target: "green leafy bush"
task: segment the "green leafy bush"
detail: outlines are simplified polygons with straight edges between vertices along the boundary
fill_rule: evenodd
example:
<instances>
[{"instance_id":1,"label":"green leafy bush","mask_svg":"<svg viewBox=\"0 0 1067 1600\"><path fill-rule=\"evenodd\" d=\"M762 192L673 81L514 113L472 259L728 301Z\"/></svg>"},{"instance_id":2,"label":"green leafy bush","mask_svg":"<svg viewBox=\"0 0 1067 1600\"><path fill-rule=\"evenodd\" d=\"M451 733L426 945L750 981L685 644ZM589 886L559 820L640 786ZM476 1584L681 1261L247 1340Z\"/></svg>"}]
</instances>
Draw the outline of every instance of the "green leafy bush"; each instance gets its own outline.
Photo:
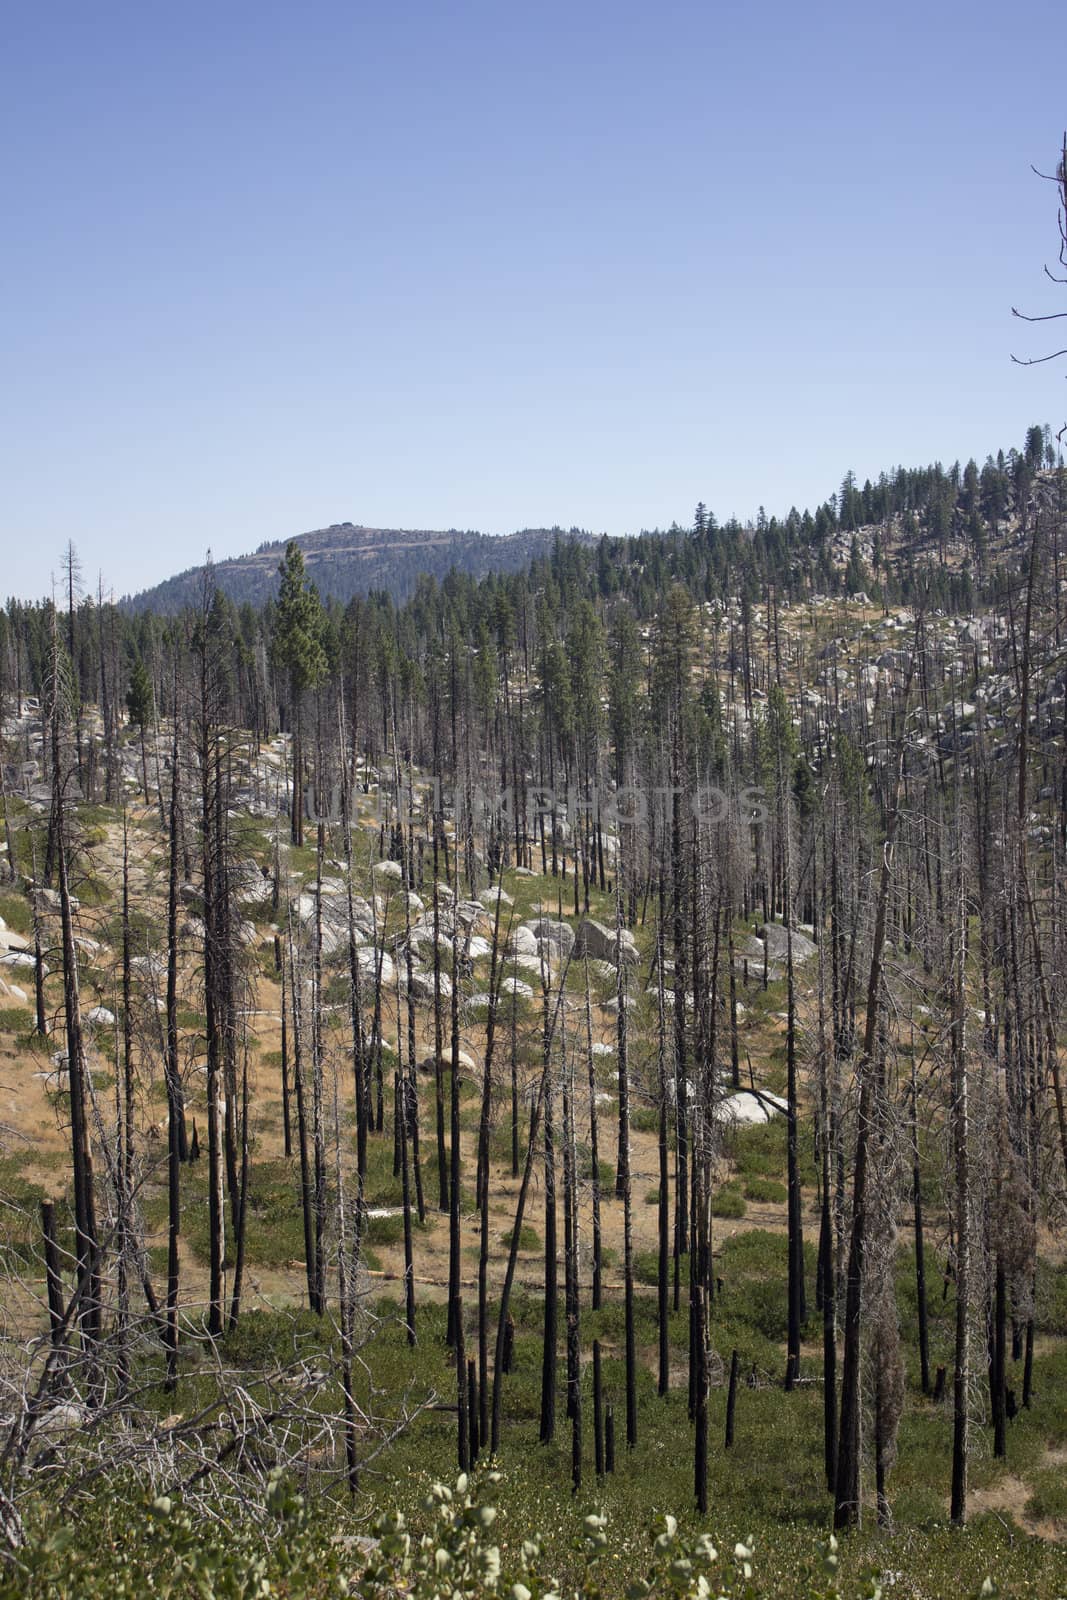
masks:
<instances>
[{"instance_id":1,"label":"green leafy bush","mask_svg":"<svg viewBox=\"0 0 1067 1600\"><path fill-rule=\"evenodd\" d=\"M745 1199L761 1203L771 1203L784 1204L787 1198L787 1190L784 1184L774 1179L755 1176L746 1177L743 1187L743 1192Z\"/></svg>"},{"instance_id":2,"label":"green leafy bush","mask_svg":"<svg viewBox=\"0 0 1067 1600\"><path fill-rule=\"evenodd\" d=\"M534 1251L540 1249L541 1241L536 1230L531 1226L524 1223L520 1229L519 1238L519 1249L523 1251ZM503 1235L502 1242L505 1247L510 1249L515 1229L511 1228Z\"/></svg>"},{"instance_id":3,"label":"green leafy bush","mask_svg":"<svg viewBox=\"0 0 1067 1600\"><path fill-rule=\"evenodd\" d=\"M712 1197L711 1208L712 1215L716 1217L737 1219L743 1217L746 1209L745 1200L740 1190L733 1184L723 1184Z\"/></svg>"},{"instance_id":4,"label":"green leafy bush","mask_svg":"<svg viewBox=\"0 0 1067 1600\"><path fill-rule=\"evenodd\" d=\"M0 894L0 916L9 929L24 935L29 935L32 930L32 920L31 909L27 898L23 895L11 892Z\"/></svg>"},{"instance_id":5,"label":"green leafy bush","mask_svg":"<svg viewBox=\"0 0 1067 1600\"><path fill-rule=\"evenodd\" d=\"M877 1596L883 1591L874 1571L842 1581L842 1554L835 1539L812 1536L783 1588L780 1564L774 1558L761 1570L762 1546L750 1536L716 1542L708 1531L685 1531L671 1512L654 1513L648 1534L620 1572L614 1526L595 1508L580 1516L566 1584L560 1581L543 1534L535 1525L508 1530L492 1501L501 1476L495 1471L433 1484L415 1517L395 1508L377 1517L368 1535L338 1536L336 1522L326 1523L282 1472L272 1472L258 1503L249 1503L243 1516L208 1520L175 1494L130 1494L100 1506L92 1539L75 1518L47 1522L0 1569L0 1600L115 1600L149 1593L167 1600L196 1595L206 1600L266 1600L273 1595L298 1600L357 1594L365 1600L440 1600L477 1600L486 1595L518 1600L559 1600L563 1592L577 1600L710 1600L756 1600L789 1594L801 1600L841 1600L841 1596ZM992 1598L998 1591L987 1577L979 1594Z\"/></svg>"}]
</instances>

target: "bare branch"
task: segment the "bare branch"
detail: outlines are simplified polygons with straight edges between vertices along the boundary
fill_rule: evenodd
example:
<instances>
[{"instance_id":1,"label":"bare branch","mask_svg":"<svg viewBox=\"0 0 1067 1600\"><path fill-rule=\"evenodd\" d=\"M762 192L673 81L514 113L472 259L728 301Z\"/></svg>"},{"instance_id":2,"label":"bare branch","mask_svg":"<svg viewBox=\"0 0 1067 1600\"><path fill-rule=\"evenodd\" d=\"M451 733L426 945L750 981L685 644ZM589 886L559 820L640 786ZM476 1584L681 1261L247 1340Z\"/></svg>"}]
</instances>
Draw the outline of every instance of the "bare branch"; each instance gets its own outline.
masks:
<instances>
[{"instance_id":1,"label":"bare branch","mask_svg":"<svg viewBox=\"0 0 1067 1600\"><path fill-rule=\"evenodd\" d=\"M1059 358L1067 354L1067 349L1062 349L1046 356L1035 358L1019 358L1013 355L1011 357L1012 363L1024 366L1029 366L1046 363Z\"/></svg>"},{"instance_id":2,"label":"bare branch","mask_svg":"<svg viewBox=\"0 0 1067 1600\"><path fill-rule=\"evenodd\" d=\"M1035 323L1061 319L1067 317L1067 312L1054 313L1034 316L1028 315L1023 313L1016 308L1012 306L1012 313L1015 317L1025 321Z\"/></svg>"}]
</instances>

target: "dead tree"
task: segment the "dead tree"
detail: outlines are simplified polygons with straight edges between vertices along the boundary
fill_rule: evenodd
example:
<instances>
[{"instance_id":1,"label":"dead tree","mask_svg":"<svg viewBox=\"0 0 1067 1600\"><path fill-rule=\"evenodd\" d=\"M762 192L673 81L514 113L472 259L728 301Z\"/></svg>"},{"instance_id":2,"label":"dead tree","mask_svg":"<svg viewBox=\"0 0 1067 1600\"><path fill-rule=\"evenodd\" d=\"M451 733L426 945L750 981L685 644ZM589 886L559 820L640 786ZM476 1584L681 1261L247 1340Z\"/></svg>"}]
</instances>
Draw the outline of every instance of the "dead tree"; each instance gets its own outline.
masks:
<instances>
[{"instance_id":1,"label":"dead tree","mask_svg":"<svg viewBox=\"0 0 1067 1600\"><path fill-rule=\"evenodd\" d=\"M591 1001L588 958L584 961L586 1044L589 1094L590 1170L592 1217L592 1307L594 1311L601 1309L602 1285L602 1258L601 1205L596 1067L596 1057L593 1049Z\"/></svg>"},{"instance_id":2,"label":"dead tree","mask_svg":"<svg viewBox=\"0 0 1067 1600\"><path fill-rule=\"evenodd\" d=\"M953 976L953 1009L951 1035L951 1114L955 1177L955 1283L956 1295L952 1473L950 1513L953 1523L964 1524L967 1513L969 1438L971 1222L970 1119L967 1049L967 1001L966 988L967 920L962 864L959 870L958 903L954 941Z\"/></svg>"},{"instance_id":3,"label":"dead tree","mask_svg":"<svg viewBox=\"0 0 1067 1600\"><path fill-rule=\"evenodd\" d=\"M50 719L52 760L52 812L55 830L62 937L62 960L67 1073L70 1099L70 1127L75 1220L77 1275L80 1301L79 1322L86 1345L91 1348L101 1337L100 1253L88 1113L88 1076L81 1013L80 988L68 864L69 848L66 802L68 770L64 749L72 691L69 670L61 654L53 616Z\"/></svg>"},{"instance_id":4,"label":"dead tree","mask_svg":"<svg viewBox=\"0 0 1067 1600\"><path fill-rule=\"evenodd\" d=\"M550 986L546 960L542 956L543 1074L545 1083L543 1102L544 1217L544 1276L540 1440L544 1445L552 1441L555 1431L558 1322L558 1264L555 1135L554 1115L553 1020L550 1004Z\"/></svg>"},{"instance_id":5,"label":"dead tree","mask_svg":"<svg viewBox=\"0 0 1067 1600\"><path fill-rule=\"evenodd\" d=\"M634 1292L632 1197L628 1095L625 1104L620 1093L620 1123L619 1146L624 1176L622 1196L624 1216L624 1279L626 1390L626 1431L628 1448L633 1449L637 1443L636 1342ZM617 1043L620 1085L629 1084L627 1009L629 1001L622 938L622 883L616 883Z\"/></svg>"},{"instance_id":6,"label":"dead tree","mask_svg":"<svg viewBox=\"0 0 1067 1600\"><path fill-rule=\"evenodd\" d=\"M181 1170L184 1112L180 1070L178 1019L178 968L179 842L181 829L180 737L178 716L175 711L172 747L167 914L167 973L164 1071L168 1116L168 1253L166 1311L167 1383L171 1391L177 1384L178 1302L180 1283Z\"/></svg>"},{"instance_id":7,"label":"dead tree","mask_svg":"<svg viewBox=\"0 0 1067 1600\"><path fill-rule=\"evenodd\" d=\"M897 742L895 783L886 819L866 996L866 1017L862 1054L857 1070L860 1084L857 1135L853 1180L853 1202L846 1285L839 1438L836 1464L834 1525L838 1530L858 1525L861 1518L860 1468L861 1358L861 1332L863 1281L868 1222L867 1201L868 1162L872 1127L875 1060L878 1039L889 894L892 878L893 856L903 785L905 738L911 680L910 670L904 689L902 716L904 720Z\"/></svg>"}]
</instances>

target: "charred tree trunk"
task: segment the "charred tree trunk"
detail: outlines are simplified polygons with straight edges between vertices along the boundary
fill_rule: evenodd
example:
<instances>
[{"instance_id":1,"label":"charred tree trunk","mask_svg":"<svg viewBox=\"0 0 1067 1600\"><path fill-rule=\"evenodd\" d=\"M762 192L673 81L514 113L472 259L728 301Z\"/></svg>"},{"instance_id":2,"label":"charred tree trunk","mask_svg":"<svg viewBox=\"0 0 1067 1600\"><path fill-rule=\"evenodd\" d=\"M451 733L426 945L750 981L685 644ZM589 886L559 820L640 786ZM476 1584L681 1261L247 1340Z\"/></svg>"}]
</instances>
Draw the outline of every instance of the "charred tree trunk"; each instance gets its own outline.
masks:
<instances>
[{"instance_id":1,"label":"charred tree trunk","mask_svg":"<svg viewBox=\"0 0 1067 1600\"><path fill-rule=\"evenodd\" d=\"M489 1325L488 1284L490 1210L489 1199L490 1175L489 1166L494 1054L499 993L499 943L501 899L498 895L490 960L489 1006L486 1027L486 1037L477 1157L477 1194L480 1216L478 1279L478 1417L480 1438L484 1444L489 1439L489 1386L488 1363Z\"/></svg>"},{"instance_id":2,"label":"charred tree trunk","mask_svg":"<svg viewBox=\"0 0 1067 1600\"><path fill-rule=\"evenodd\" d=\"M179 897L179 840L181 825L181 794L179 776L179 736L176 716L172 756L172 778L170 804L169 876L167 910L167 971L165 1076L168 1117L168 1256L166 1313L167 1387L172 1391L177 1383L178 1301L180 1281L181 1165L182 1152L181 1137L184 1110L180 1074L178 1020L178 948L177 925Z\"/></svg>"},{"instance_id":3,"label":"charred tree trunk","mask_svg":"<svg viewBox=\"0 0 1067 1600\"><path fill-rule=\"evenodd\" d=\"M439 1199L439 1208L443 1213L450 1210L448 1166L445 1127L443 1080L443 1033L441 1009L440 918L438 871L441 822L439 815L435 813L433 827L433 926L434 1060L436 1129Z\"/></svg>"},{"instance_id":4,"label":"charred tree trunk","mask_svg":"<svg viewBox=\"0 0 1067 1600\"><path fill-rule=\"evenodd\" d=\"M554 1110L554 1092L551 1063L552 1033L550 1025L549 998L546 982L543 994L545 1074L544 1111L544 1145L545 1231L542 1370L541 1387L540 1438L542 1444L552 1442L555 1431L558 1320L557 1222Z\"/></svg>"},{"instance_id":5,"label":"charred tree trunk","mask_svg":"<svg viewBox=\"0 0 1067 1600\"><path fill-rule=\"evenodd\" d=\"M668 1119L668 1092L663 957L663 923L664 895L661 881L660 902L660 922L657 943L658 1056L658 1133L659 1186L657 1199L658 1221L657 1319L658 1329L658 1393L663 1396L668 1392L670 1381L669 1314L670 1222Z\"/></svg>"},{"instance_id":6,"label":"charred tree trunk","mask_svg":"<svg viewBox=\"0 0 1067 1600\"><path fill-rule=\"evenodd\" d=\"M91 1145L88 1124L87 1073L81 1015L80 989L67 858L65 779L60 733L64 694L57 644L53 638L53 704L51 709L53 770L52 810L55 822L61 921L64 1006L70 1110L70 1122L80 1328L85 1349L91 1353L100 1338L102 1317L99 1277L99 1251Z\"/></svg>"},{"instance_id":7,"label":"charred tree trunk","mask_svg":"<svg viewBox=\"0 0 1067 1600\"><path fill-rule=\"evenodd\" d=\"M966 1057L966 926L965 903L961 875L959 916L957 921L954 984L955 998L951 1047L952 1133L955 1173L956 1271L955 1366L953 1388L953 1441L950 1513L953 1523L964 1524L967 1515L970 1354L970 1214L971 1206L969 1097L968 1071Z\"/></svg>"},{"instance_id":8,"label":"charred tree trunk","mask_svg":"<svg viewBox=\"0 0 1067 1600\"><path fill-rule=\"evenodd\" d=\"M911 1075L912 1119L912 1187L918 1331L921 1387L923 1395L930 1394L930 1377L928 1312L926 1288L923 1211L918 1124L918 1088L915 1061L913 1053Z\"/></svg>"},{"instance_id":9,"label":"charred tree trunk","mask_svg":"<svg viewBox=\"0 0 1067 1600\"><path fill-rule=\"evenodd\" d=\"M458 923L458 918L453 923L452 951L453 957L453 977L451 1003L451 1161L450 1180L449 1333L456 1364L458 1421L457 1455L460 1471L468 1471L470 1466L470 1450L465 1335L463 1316L461 1268L461 1142L459 1092L459 1059L460 1047L459 1010Z\"/></svg>"},{"instance_id":10,"label":"charred tree trunk","mask_svg":"<svg viewBox=\"0 0 1067 1600\"><path fill-rule=\"evenodd\" d=\"M836 1466L834 1525L838 1530L858 1525L861 1517L860 1466L862 1296L868 1219L867 1192L869 1144L872 1134L875 1053L877 1045L887 919L893 856L903 782L905 733L903 726L898 743L895 789L886 821L866 999L866 1015L862 1057L857 1068L860 1085L856 1152L853 1182L853 1206L845 1294L844 1342L839 1435ZM911 680L910 672L904 689L904 715L906 719Z\"/></svg>"},{"instance_id":11,"label":"charred tree trunk","mask_svg":"<svg viewBox=\"0 0 1067 1600\"><path fill-rule=\"evenodd\" d=\"M632 1209L632 1190L628 1096L625 1105L620 1095L620 1169L623 1173L624 1243L625 1350L626 1370L626 1430L628 1447L633 1450L637 1443L636 1344L635 1318ZM626 968L622 958L622 886L619 882L616 889L616 932L618 1027L617 1041L620 1085L629 1084Z\"/></svg>"},{"instance_id":12,"label":"charred tree trunk","mask_svg":"<svg viewBox=\"0 0 1067 1600\"><path fill-rule=\"evenodd\" d=\"M297 1133L301 1183L301 1196L308 1303L312 1311L320 1312L315 1269L314 1223L314 1188L309 1158L307 1117L303 1061L303 1034L301 988L302 983L295 946L290 907L289 926L290 992L292 1011L294 1052L293 1057L294 1090L297 1110Z\"/></svg>"},{"instance_id":13,"label":"charred tree trunk","mask_svg":"<svg viewBox=\"0 0 1067 1600\"><path fill-rule=\"evenodd\" d=\"M595 1312L601 1308L602 1286L602 1256L601 1207L596 1069L592 1033L592 1014L588 962L586 958L584 967L586 1040L589 1096L590 1154L590 1172L592 1203L592 1308Z\"/></svg>"}]
</instances>

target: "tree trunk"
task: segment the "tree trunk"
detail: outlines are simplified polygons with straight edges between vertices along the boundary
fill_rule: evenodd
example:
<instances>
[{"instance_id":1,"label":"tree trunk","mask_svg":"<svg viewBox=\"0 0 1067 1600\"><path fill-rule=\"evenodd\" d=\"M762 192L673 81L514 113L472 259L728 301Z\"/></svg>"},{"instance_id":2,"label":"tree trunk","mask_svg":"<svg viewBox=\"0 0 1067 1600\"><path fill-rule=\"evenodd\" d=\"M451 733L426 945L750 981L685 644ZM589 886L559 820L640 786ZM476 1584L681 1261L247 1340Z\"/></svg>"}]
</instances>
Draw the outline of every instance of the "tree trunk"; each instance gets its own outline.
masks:
<instances>
[{"instance_id":1,"label":"tree trunk","mask_svg":"<svg viewBox=\"0 0 1067 1600\"><path fill-rule=\"evenodd\" d=\"M857 1141L853 1182L853 1207L846 1284L843 1361L839 1437L836 1467L834 1525L837 1530L858 1525L861 1519L860 1466L862 1288L866 1247L868 1154L872 1128L874 1062L876 1052L886 926L893 857L903 783L904 741L911 680L910 671L904 688L904 718L898 742L895 789L886 821L866 999L866 1018L862 1056L858 1065L859 1093Z\"/></svg>"}]
</instances>

